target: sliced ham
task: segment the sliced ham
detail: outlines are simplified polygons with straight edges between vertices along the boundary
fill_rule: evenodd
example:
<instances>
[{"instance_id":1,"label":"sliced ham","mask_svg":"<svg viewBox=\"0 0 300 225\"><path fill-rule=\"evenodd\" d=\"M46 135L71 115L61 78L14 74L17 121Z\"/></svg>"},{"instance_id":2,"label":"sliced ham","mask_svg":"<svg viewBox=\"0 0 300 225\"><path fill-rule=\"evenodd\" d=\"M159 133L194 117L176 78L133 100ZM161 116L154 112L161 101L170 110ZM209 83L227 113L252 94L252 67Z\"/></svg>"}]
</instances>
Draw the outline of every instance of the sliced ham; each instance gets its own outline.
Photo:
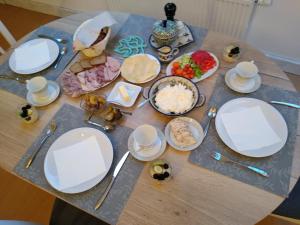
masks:
<instances>
[{"instance_id":1,"label":"sliced ham","mask_svg":"<svg viewBox=\"0 0 300 225\"><path fill-rule=\"evenodd\" d=\"M119 61L113 58L108 56L107 58L107 62L105 63L106 67L107 67L113 72L118 72L120 68L121 65L120 65Z\"/></svg>"},{"instance_id":2,"label":"sliced ham","mask_svg":"<svg viewBox=\"0 0 300 225\"><path fill-rule=\"evenodd\" d=\"M83 89L82 91L80 83L79 81L76 76L76 75L69 71L68 71L63 74L62 73L61 79L60 77L62 87L65 93L72 96L73 97L77 97L83 94Z\"/></svg>"},{"instance_id":3,"label":"sliced ham","mask_svg":"<svg viewBox=\"0 0 300 225\"><path fill-rule=\"evenodd\" d=\"M107 57L107 60L105 64L101 64L87 70L80 72L76 75L70 71L63 73L60 79L61 84L65 93L73 97L77 97L85 93L89 92L94 91L104 86L108 83L115 79L119 74L120 65L119 61L111 57Z\"/></svg>"}]
</instances>

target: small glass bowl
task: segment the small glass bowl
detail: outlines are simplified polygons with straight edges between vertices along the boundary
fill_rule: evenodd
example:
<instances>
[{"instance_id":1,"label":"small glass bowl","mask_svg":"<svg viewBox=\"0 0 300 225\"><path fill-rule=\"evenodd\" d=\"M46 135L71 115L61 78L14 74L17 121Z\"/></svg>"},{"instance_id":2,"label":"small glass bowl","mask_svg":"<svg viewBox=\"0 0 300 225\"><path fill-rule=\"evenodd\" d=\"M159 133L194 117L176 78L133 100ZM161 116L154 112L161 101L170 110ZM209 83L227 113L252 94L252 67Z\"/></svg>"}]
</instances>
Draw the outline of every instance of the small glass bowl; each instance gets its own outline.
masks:
<instances>
[{"instance_id":1,"label":"small glass bowl","mask_svg":"<svg viewBox=\"0 0 300 225\"><path fill-rule=\"evenodd\" d=\"M18 118L19 118L25 123L30 124L35 122L38 118L38 113L35 107L27 103L26 103L19 105L17 108L17 114Z\"/></svg>"},{"instance_id":2,"label":"small glass bowl","mask_svg":"<svg viewBox=\"0 0 300 225\"><path fill-rule=\"evenodd\" d=\"M104 96L92 94L87 94L83 96L80 103L80 107L85 110L90 112L94 112L99 110L103 110L105 108L106 102L106 97Z\"/></svg>"},{"instance_id":3,"label":"small glass bowl","mask_svg":"<svg viewBox=\"0 0 300 225\"><path fill-rule=\"evenodd\" d=\"M160 182L163 181L169 180L170 179L172 174L171 175L172 169L170 165L166 160L162 159L157 159L159 160L152 161L149 168L149 172L151 177L156 180Z\"/></svg>"},{"instance_id":4,"label":"small glass bowl","mask_svg":"<svg viewBox=\"0 0 300 225\"><path fill-rule=\"evenodd\" d=\"M229 63L233 63L238 61L241 55L241 50L239 45L234 43L228 45L224 48L222 56L224 61ZM235 48L239 48L238 53L231 53L232 49L234 49Z\"/></svg>"}]
</instances>

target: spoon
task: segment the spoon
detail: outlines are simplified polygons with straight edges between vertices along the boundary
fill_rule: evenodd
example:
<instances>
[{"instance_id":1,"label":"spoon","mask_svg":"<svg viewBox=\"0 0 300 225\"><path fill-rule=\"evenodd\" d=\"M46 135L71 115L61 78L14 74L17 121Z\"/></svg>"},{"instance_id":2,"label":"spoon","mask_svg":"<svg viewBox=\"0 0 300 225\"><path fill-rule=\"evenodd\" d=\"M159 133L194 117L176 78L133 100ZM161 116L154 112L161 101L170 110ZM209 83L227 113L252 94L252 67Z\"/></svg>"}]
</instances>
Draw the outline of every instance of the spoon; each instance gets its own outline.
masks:
<instances>
[{"instance_id":1,"label":"spoon","mask_svg":"<svg viewBox=\"0 0 300 225\"><path fill-rule=\"evenodd\" d=\"M68 42L66 39L60 38L56 38L46 35L45 35L42 34L38 35L38 37L50 39L56 41L60 43L65 44Z\"/></svg>"},{"instance_id":2,"label":"spoon","mask_svg":"<svg viewBox=\"0 0 300 225\"><path fill-rule=\"evenodd\" d=\"M64 54L65 55L67 51L67 48L65 47L63 47L62 50L61 50L56 63L54 67L56 69Z\"/></svg>"},{"instance_id":3,"label":"spoon","mask_svg":"<svg viewBox=\"0 0 300 225\"><path fill-rule=\"evenodd\" d=\"M103 130L108 132L114 130L115 127L114 126L110 124L102 125L89 120L85 120L86 123L99 127L103 129Z\"/></svg>"},{"instance_id":4,"label":"spoon","mask_svg":"<svg viewBox=\"0 0 300 225\"><path fill-rule=\"evenodd\" d=\"M57 127L56 122L53 120L52 120L46 133L46 134L41 141L39 145L28 160L25 167L26 169L30 167L32 163L35 159L38 153L42 146L51 135L54 134L55 131Z\"/></svg>"},{"instance_id":5,"label":"spoon","mask_svg":"<svg viewBox=\"0 0 300 225\"><path fill-rule=\"evenodd\" d=\"M212 119L215 118L215 117L217 113L217 108L213 106L213 107L210 108L208 114L209 119L207 124L204 130L204 136L205 138L207 134L209 129L210 125Z\"/></svg>"},{"instance_id":6,"label":"spoon","mask_svg":"<svg viewBox=\"0 0 300 225\"><path fill-rule=\"evenodd\" d=\"M141 108L143 106L157 95L155 93L154 95L147 99L141 102L137 107L137 108Z\"/></svg>"}]
</instances>

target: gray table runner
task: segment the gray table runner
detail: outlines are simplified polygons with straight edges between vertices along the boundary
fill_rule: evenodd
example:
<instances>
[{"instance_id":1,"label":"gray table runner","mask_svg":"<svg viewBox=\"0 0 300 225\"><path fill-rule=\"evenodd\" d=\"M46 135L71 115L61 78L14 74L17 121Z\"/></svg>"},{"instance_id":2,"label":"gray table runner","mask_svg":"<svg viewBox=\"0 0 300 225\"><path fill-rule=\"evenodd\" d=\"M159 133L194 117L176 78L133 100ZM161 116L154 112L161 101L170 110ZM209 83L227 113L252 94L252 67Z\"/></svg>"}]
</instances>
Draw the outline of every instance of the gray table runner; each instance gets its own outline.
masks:
<instances>
[{"instance_id":1,"label":"gray table runner","mask_svg":"<svg viewBox=\"0 0 300 225\"><path fill-rule=\"evenodd\" d=\"M30 36L25 42L33 39L38 38L38 34L45 34L54 37L67 39L69 41L65 45L67 48L67 52L62 58L57 68L54 69L53 65L42 71L32 75L17 75L30 78L33 76L44 76L46 79L55 81L58 77L63 71L66 65L67 65L74 55L72 48L72 34L66 32L61 30L46 26L42 26L33 32ZM4 80L0 79L0 88L17 95L21 97L26 97L27 90L25 85L13 80ZM0 75L7 75L16 76L17 74L10 70L8 60L0 66ZM60 50L64 45L59 43Z\"/></svg>"},{"instance_id":2,"label":"gray table runner","mask_svg":"<svg viewBox=\"0 0 300 225\"><path fill-rule=\"evenodd\" d=\"M144 40L147 46L145 53L151 54L157 57L157 51L151 46L149 42L149 38L152 32L153 24L157 19L150 17L143 16L134 14L131 14L115 37L108 43L107 51L113 55L120 56L113 51L118 41L130 35L136 35L141 36ZM194 38L194 42L180 48L180 52L178 56L186 53L200 49L203 41L207 34L208 29L191 26L189 26Z\"/></svg>"},{"instance_id":3,"label":"gray table runner","mask_svg":"<svg viewBox=\"0 0 300 225\"><path fill-rule=\"evenodd\" d=\"M44 159L48 149L57 138L69 130L81 127L90 127L83 122L84 115L84 111L71 105L65 104L56 114L53 119L57 122L58 127L54 135L50 137L41 149L37 157L29 169L24 168L26 161L37 146L43 136L45 135L47 127L43 130L41 134L34 142L18 163L14 170L20 176L40 187L56 194L60 198L110 224L116 224L124 206L126 203L143 167L143 163L134 160L130 154L127 159L118 176L111 190L103 204L97 211L94 211L94 206L103 193L109 182L116 165L127 150L127 141L132 129L127 127L119 126L112 132L107 134L113 145L114 156L113 163L109 172L102 182L101 182L93 188L85 192L77 194L63 194L53 189L48 183L45 177L43 168L44 164Z\"/></svg>"},{"instance_id":4,"label":"gray table runner","mask_svg":"<svg viewBox=\"0 0 300 225\"><path fill-rule=\"evenodd\" d=\"M288 196L294 149L297 132L298 110L284 106L273 105L282 114L286 121L288 128L288 138L284 147L277 153L271 156L262 158L254 158L243 156L233 151L225 145L219 137L215 128L214 122L213 120L207 136L201 145L190 154L189 161L193 163L232 178L282 196ZM258 91L247 95L235 93L225 85L224 76L220 75L217 79L214 92L208 104L208 107L215 105L219 108L226 102L232 99L240 97L248 97L260 99L266 101L274 100L292 102L300 105L300 94L296 92L293 92L265 85L262 85ZM225 162L218 162L211 158L210 153L213 151L218 151L227 156L235 160L248 164L253 165L265 170L269 173L270 177L268 178L263 177L233 164ZM204 128L208 121L207 115L201 123Z\"/></svg>"}]
</instances>

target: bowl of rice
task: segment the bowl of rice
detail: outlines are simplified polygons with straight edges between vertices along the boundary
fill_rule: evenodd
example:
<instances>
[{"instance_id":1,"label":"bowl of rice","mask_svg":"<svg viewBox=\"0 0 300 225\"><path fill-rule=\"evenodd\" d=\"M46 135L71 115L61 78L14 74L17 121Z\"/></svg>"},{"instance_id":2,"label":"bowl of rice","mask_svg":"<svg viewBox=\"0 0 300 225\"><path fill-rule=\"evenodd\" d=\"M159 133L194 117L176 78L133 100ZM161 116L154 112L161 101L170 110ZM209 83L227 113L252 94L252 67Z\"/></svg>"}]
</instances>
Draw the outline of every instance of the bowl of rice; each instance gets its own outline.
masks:
<instances>
[{"instance_id":1,"label":"bowl of rice","mask_svg":"<svg viewBox=\"0 0 300 225\"><path fill-rule=\"evenodd\" d=\"M172 116L179 116L187 113L194 109L194 108L202 106L205 102L205 96L200 93L196 85L191 81L183 77L177 76L166 76L168 77L163 77L154 82L150 88L148 94L148 98L150 98L150 103L154 109L161 113L165 115Z\"/></svg>"}]
</instances>

